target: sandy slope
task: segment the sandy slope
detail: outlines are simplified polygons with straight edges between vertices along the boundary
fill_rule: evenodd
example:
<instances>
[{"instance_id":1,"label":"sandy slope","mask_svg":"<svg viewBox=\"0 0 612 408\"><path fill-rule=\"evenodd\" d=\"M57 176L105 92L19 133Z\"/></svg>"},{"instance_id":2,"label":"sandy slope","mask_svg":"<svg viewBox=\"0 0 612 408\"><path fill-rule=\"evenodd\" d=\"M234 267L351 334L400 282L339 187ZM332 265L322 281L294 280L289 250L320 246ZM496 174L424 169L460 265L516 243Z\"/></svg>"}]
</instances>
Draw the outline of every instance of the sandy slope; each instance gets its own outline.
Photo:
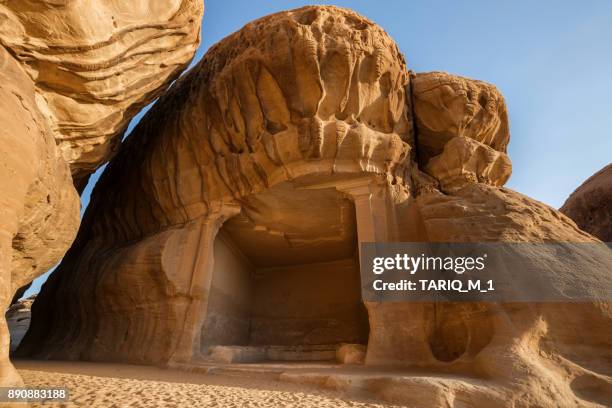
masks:
<instances>
[{"instance_id":1,"label":"sandy slope","mask_svg":"<svg viewBox=\"0 0 612 408\"><path fill-rule=\"evenodd\" d=\"M66 386L71 390L70 404L33 404L45 408L54 406L75 407L117 407L267 407L386 407L387 405L344 398L337 394L318 391L301 386L263 379L250 379L189 373L175 370L166 370L153 367L75 362L17 361L16 365L26 384L33 387L54 386Z\"/></svg>"}]
</instances>

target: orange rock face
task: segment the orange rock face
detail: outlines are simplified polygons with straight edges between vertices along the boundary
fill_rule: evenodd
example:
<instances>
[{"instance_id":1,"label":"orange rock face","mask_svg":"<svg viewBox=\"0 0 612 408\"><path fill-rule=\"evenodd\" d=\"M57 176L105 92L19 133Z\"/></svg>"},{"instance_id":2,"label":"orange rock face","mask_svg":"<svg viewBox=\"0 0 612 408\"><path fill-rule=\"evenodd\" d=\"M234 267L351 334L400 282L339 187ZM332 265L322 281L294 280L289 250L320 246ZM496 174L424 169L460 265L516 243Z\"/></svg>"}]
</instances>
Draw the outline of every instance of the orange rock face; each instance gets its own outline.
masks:
<instances>
[{"instance_id":1,"label":"orange rock face","mask_svg":"<svg viewBox=\"0 0 612 408\"><path fill-rule=\"evenodd\" d=\"M612 242L612 164L609 164L588 179L572 193L561 208L560 211L576 222L581 229L597 237L605 242Z\"/></svg>"},{"instance_id":2,"label":"orange rock face","mask_svg":"<svg viewBox=\"0 0 612 408\"><path fill-rule=\"evenodd\" d=\"M83 188L89 174L110 157L129 121L140 108L155 98L164 87L178 75L195 51L199 38L199 23L202 11L202 1L162 1L140 2L140 8L114 1L74 2L56 2L52 5L10 0L0 3L0 42L0 179L0 305L7 308L15 291L57 263L69 247L77 232L79 221L79 199L76 187ZM8 361L8 334L3 317L0 321L0 385L18 384L20 380Z\"/></svg>"},{"instance_id":3,"label":"orange rock face","mask_svg":"<svg viewBox=\"0 0 612 408\"><path fill-rule=\"evenodd\" d=\"M262 18L220 42L154 106L109 166L97 187L79 239L49 283L54 289L41 294L40 305L61 302L44 323L34 325L21 350L42 355L161 363L191 361L204 357L210 345L219 345L219 335L232 345L265 344L311 346L329 343L367 342L367 315L360 301L358 270L354 257L356 241L354 206L335 185L316 187L322 183L347 183L356 178L381 178L395 197L407 196L406 160L410 155L411 128L405 94L409 76L397 47L383 30L353 12L331 7L311 7ZM73 332L54 327L61 313L78 307L73 301L84 305ZM97 290L110 302L91 302L82 297ZM305 290L298 295L287 290L298 282ZM95 322L85 317L91 313L110 317ZM94 348L87 346L94 336L105 344ZM140 263L144 262L154 280L144 276ZM78 293L64 279L80 281ZM313 276L330 280L323 286ZM38 342L44 336L47 340L41 349ZM101 198L112 193L113 202ZM214 267L230 271L214 273ZM119 307L124 313L109 313Z\"/></svg>"},{"instance_id":4,"label":"orange rock face","mask_svg":"<svg viewBox=\"0 0 612 408\"><path fill-rule=\"evenodd\" d=\"M463 137L472 139L497 151L505 154L509 139L509 128L505 100L495 86L481 81L473 80L440 72L415 74L412 84L413 103L415 120L418 131L418 138L419 164L425 166L430 159L442 153L448 141L456 137Z\"/></svg>"},{"instance_id":5,"label":"orange rock face","mask_svg":"<svg viewBox=\"0 0 612 408\"><path fill-rule=\"evenodd\" d=\"M144 0L135 5L129 1L93 0L86 5L71 1L62 1L51 7L27 4L20 0L9 0L0 5L3 21L0 27L0 38L7 51L16 59L31 78L36 90L41 111L48 121L62 158L69 164L76 183L80 185L101 164L110 158L131 118L143 107L158 97L167 84L176 78L193 55L199 41L199 27L203 5L202 0Z\"/></svg>"},{"instance_id":6,"label":"orange rock face","mask_svg":"<svg viewBox=\"0 0 612 408\"><path fill-rule=\"evenodd\" d=\"M510 130L503 96L490 84L442 73L410 74L396 45L380 27L349 10L332 7L306 7L258 19L214 46L199 64L159 99L112 161L97 186L77 240L34 304L32 326L17 352L27 356L189 366L211 361L336 359L363 367L394 366L427 371L427 376L399 376L390 380L357 381L358 386L374 388L382 398L417 406L533 407L604 406L610 402L611 312L609 304L515 303L362 303L358 263L359 243L394 241L465 242L600 242L556 210L504 187L512 168L506 153ZM598 285L606 276L582 276L570 267L558 276L579 285ZM322 383L342 385L333 378Z\"/></svg>"},{"instance_id":7,"label":"orange rock face","mask_svg":"<svg viewBox=\"0 0 612 408\"><path fill-rule=\"evenodd\" d=\"M79 221L79 198L74 188L68 165L59 157L51 129L38 108L36 92L29 78L21 67L4 48L0 47L0 124L0 154L2 158L0 177L0 206L2 213L0 220L0 302L6 310L15 291L54 265L70 245L76 234ZM18 384L20 380L8 361L9 337L5 320L0 318L0 384Z\"/></svg>"}]
</instances>

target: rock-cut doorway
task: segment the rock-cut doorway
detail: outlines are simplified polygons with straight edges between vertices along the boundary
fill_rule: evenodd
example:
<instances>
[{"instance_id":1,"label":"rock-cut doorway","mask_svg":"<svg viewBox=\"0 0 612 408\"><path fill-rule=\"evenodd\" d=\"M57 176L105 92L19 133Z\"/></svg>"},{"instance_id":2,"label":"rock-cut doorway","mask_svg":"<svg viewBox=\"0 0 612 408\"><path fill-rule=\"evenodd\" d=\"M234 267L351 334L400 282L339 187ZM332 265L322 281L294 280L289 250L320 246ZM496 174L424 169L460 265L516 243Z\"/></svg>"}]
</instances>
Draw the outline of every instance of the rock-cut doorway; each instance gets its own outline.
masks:
<instances>
[{"instance_id":1,"label":"rock-cut doorway","mask_svg":"<svg viewBox=\"0 0 612 408\"><path fill-rule=\"evenodd\" d=\"M367 345L369 330L367 312L361 300L355 211L353 203L333 188L311 190L298 188L288 181L243 201L241 213L225 222L215 239L213 274L206 315L201 334L201 356L209 355L218 346L238 346L256 352L257 359L314 361L333 359L338 345L346 343Z\"/></svg>"}]
</instances>

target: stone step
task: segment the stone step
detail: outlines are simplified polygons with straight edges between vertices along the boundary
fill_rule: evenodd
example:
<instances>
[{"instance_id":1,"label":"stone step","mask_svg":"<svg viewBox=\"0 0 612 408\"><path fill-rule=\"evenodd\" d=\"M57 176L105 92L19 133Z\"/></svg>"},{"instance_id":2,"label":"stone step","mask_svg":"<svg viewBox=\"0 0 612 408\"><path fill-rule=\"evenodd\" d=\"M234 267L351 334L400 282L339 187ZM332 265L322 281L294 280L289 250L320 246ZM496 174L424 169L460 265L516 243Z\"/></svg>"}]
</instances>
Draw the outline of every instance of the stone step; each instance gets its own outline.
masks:
<instances>
[{"instance_id":1,"label":"stone step","mask_svg":"<svg viewBox=\"0 0 612 408\"><path fill-rule=\"evenodd\" d=\"M267 361L332 361L336 359L336 352L340 345L332 344L334 345L311 345L289 346L212 346L209 350L209 360L213 362L222 363L255 363Z\"/></svg>"}]
</instances>

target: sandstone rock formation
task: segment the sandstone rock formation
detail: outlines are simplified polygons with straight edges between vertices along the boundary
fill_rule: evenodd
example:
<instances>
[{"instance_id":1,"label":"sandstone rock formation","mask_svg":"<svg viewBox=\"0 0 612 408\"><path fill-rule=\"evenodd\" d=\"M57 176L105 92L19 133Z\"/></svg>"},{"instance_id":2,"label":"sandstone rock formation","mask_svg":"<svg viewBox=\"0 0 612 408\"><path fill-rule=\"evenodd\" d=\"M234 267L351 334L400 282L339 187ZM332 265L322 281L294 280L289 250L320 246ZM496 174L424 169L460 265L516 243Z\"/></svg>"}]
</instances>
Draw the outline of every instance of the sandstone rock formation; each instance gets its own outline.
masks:
<instances>
[{"instance_id":1,"label":"sandstone rock formation","mask_svg":"<svg viewBox=\"0 0 612 408\"><path fill-rule=\"evenodd\" d=\"M23 299L11 305L7 311L5 316L10 333L10 352L15 351L29 328L31 317L31 308L36 296L34 294L33 296Z\"/></svg>"},{"instance_id":2,"label":"sandstone rock formation","mask_svg":"<svg viewBox=\"0 0 612 408\"><path fill-rule=\"evenodd\" d=\"M506 106L502 95L494 86L481 81L472 80L440 72L417 74L412 82L413 105L416 127L418 132L417 143L419 164L424 167L432 157L439 155L450 140L457 137L469 138L492 148L497 151L505 154L509 139L509 127Z\"/></svg>"},{"instance_id":3,"label":"sandstone rock formation","mask_svg":"<svg viewBox=\"0 0 612 408\"><path fill-rule=\"evenodd\" d=\"M0 289L0 304L7 309L15 291L54 265L70 245L78 229L79 201L67 164L60 158L50 126L38 108L35 89L31 81L22 68L4 48L0 47L0 126L0 152L2 171L0 175ZM19 379L8 362L9 337L4 319L0 319L0 384L18 383Z\"/></svg>"},{"instance_id":4,"label":"sandstone rock formation","mask_svg":"<svg viewBox=\"0 0 612 408\"><path fill-rule=\"evenodd\" d=\"M22 298L25 293L30 287L32 282L29 283L21 287L14 293L13 298L10 304L12 305L16 303Z\"/></svg>"},{"instance_id":5,"label":"sandstone rock formation","mask_svg":"<svg viewBox=\"0 0 612 408\"><path fill-rule=\"evenodd\" d=\"M572 193L561 208L560 211L576 222L580 228L605 242L612 242L612 164L609 164L588 179Z\"/></svg>"},{"instance_id":6,"label":"sandstone rock formation","mask_svg":"<svg viewBox=\"0 0 612 408\"><path fill-rule=\"evenodd\" d=\"M77 240L34 304L32 327L17 352L33 357L195 365L209 360L280 359L289 351L299 356L322 355L347 342L354 351L367 344L364 366L396 366L427 371L430 379L417 376L367 382L382 398L417 406L542 407L606 406L611 401L612 311L608 303L361 303L358 264L359 243L396 241L471 242L599 242L553 208L502 187L512 171L505 149L510 138L503 96L490 84L441 73L410 74L396 45L378 26L351 11L333 7L306 7L258 19L214 46L195 69L180 79L149 112L107 168L95 190ZM559 278L589 286L602 281L574 270ZM331 377L320 383L340 386L351 382Z\"/></svg>"},{"instance_id":7,"label":"sandstone rock formation","mask_svg":"<svg viewBox=\"0 0 612 408\"><path fill-rule=\"evenodd\" d=\"M110 157L129 121L140 108L154 99L169 82L177 77L193 55L199 39L199 22L203 8L201 0L182 0L128 2L101 0L90 2L26 2L19 0L7 0L0 4L0 126L0 304L7 308L15 291L54 265L64 254L75 237L79 221L79 199L75 186L81 190L92 171ZM0 386L20 382L8 360L9 339L4 319L0 319Z\"/></svg>"},{"instance_id":8,"label":"sandstone rock formation","mask_svg":"<svg viewBox=\"0 0 612 408\"><path fill-rule=\"evenodd\" d=\"M456 137L447 142L442 153L430 159L426 166L425 171L439 181L441 190L447 193L455 192L471 182L478 182L495 186L503 186L511 174L511 163L506 154L495 150L482 143L466 137Z\"/></svg>"},{"instance_id":9,"label":"sandstone rock formation","mask_svg":"<svg viewBox=\"0 0 612 408\"><path fill-rule=\"evenodd\" d=\"M23 0L7 0L0 7L3 22L0 28L0 39L5 48L22 66L34 82L41 111L46 116L62 157L69 164L76 183L80 185L85 177L110 158L131 118L143 107L158 97L169 81L176 79L197 48L199 37L199 26L203 4L202 0L145 0L136 2L95 0L84 5L77 2L64 1L51 5L23 4Z\"/></svg>"},{"instance_id":10,"label":"sandstone rock formation","mask_svg":"<svg viewBox=\"0 0 612 408\"><path fill-rule=\"evenodd\" d=\"M99 181L78 239L62 266L51 276L35 307L53 304L47 323L34 324L22 350L47 357L105 359L159 363L191 361L206 353L212 333L222 333L230 344L292 344L358 343L367 341L367 315L360 301L358 275L354 256L356 237L353 205L332 186L311 190L311 186L331 180L348 184L356 176L382 176L395 197L406 196L405 165L410 154L411 131L405 94L409 78L400 52L384 31L359 15L338 8L308 8L270 16L252 23L213 47L198 65L165 94L136 129ZM323 288L313 276L325 277L331 269L338 271ZM286 291L297 279L305 290L300 295ZM75 320L65 321L59 314L78 310ZM231 275L211 274L214 267L230 269ZM220 227L231 216L220 235L226 239L214 240ZM319 261L317 270L301 265ZM88 347L94 337L100 346ZM212 265L212 252L219 260ZM143 276L143 261L149 273ZM98 292L102 302L93 301ZM113 201L100 199L107 194Z\"/></svg>"}]
</instances>

